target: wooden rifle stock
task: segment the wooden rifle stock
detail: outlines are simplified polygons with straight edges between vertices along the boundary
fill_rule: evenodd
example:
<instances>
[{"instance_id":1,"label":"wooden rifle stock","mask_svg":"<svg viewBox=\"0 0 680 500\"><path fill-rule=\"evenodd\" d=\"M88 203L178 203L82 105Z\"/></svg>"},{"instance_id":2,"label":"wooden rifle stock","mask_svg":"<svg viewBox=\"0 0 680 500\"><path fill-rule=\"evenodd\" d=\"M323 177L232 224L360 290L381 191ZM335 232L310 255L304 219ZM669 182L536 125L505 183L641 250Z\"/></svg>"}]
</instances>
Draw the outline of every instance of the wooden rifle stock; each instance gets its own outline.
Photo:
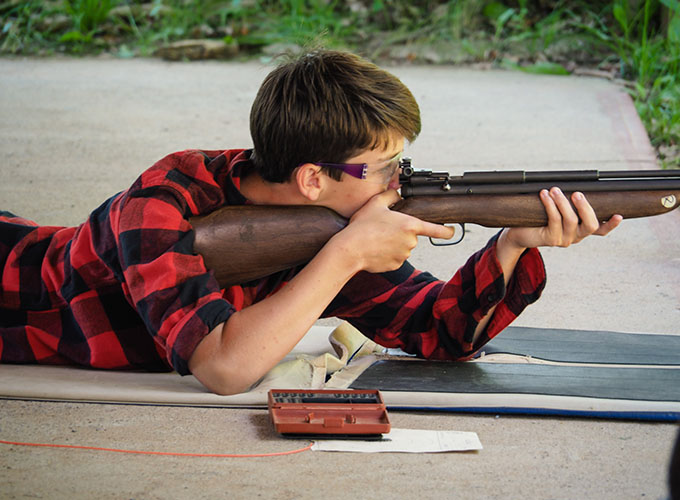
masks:
<instances>
[{"instance_id":1,"label":"wooden rifle stock","mask_svg":"<svg viewBox=\"0 0 680 500\"><path fill-rule=\"evenodd\" d=\"M190 219L195 231L194 251L202 255L208 269L213 270L220 285L225 287L250 281L305 263L312 259L331 237L345 227L348 221L330 209L323 207L250 205L221 208L207 215Z\"/></svg>"},{"instance_id":2,"label":"wooden rifle stock","mask_svg":"<svg viewBox=\"0 0 680 500\"><path fill-rule=\"evenodd\" d=\"M208 269L213 270L221 286L225 287L254 280L307 262L312 259L331 237L345 227L349 222L330 209L322 207L247 205L219 209L212 213L190 219L195 231L194 250L202 255ZM393 209L433 223L473 223L488 227L540 227L546 224L548 216L536 192L531 194L469 195L440 196L436 195L411 196L398 202ZM600 221L606 221L617 213L626 218L646 217L662 214L677 208L680 200L680 189L646 191L590 192L585 194Z\"/></svg>"}]
</instances>

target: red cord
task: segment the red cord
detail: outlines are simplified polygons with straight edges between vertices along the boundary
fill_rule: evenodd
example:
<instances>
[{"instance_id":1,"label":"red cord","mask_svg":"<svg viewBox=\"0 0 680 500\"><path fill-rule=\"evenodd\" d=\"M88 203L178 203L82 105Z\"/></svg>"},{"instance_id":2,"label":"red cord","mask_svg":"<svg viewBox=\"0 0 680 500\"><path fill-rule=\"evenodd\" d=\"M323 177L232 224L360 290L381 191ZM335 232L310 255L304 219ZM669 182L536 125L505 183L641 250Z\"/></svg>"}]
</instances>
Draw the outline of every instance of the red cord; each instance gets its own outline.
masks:
<instances>
[{"instance_id":1,"label":"red cord","mask_svg":"<svg viewBox=\"0 0 680 500\"><path fill-rule=\"evenodd\" d=\"M214 454L192 453L168 452L129 450L87 446L42 443L15 442L0 440L1 444L20 446L45 447L57 448L80 449L124 453L150 455L178 456L193 457L239 458L245 458L268 457L278 456L294 454L310 450L314 443L311 443L306 447L299 449L281 452L257 454Z\"/></svg>"}]
</instances>

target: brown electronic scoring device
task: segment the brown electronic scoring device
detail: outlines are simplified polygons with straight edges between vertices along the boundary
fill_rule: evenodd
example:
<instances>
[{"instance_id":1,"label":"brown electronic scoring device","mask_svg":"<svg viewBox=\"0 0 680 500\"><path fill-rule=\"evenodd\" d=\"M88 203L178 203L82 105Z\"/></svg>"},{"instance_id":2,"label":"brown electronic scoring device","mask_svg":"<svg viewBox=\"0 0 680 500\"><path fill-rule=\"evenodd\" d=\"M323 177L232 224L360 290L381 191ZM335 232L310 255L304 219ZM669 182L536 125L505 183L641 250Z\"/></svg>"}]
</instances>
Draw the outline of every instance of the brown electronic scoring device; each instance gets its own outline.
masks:
<instances>
[{"instance_id":1,"label":"brown electronic scoring device","mask_svg":"<svg viewBox=\"0 0 680 500\"><path fill-rule=\"evenodd\" d=\"M277 432L288 437L306 436L327 437L377 437L390 431L390 424L385 405L379 390L339 390L271 389L268 394L268 404L270 416Z\"/></svg>"}]
</instances>

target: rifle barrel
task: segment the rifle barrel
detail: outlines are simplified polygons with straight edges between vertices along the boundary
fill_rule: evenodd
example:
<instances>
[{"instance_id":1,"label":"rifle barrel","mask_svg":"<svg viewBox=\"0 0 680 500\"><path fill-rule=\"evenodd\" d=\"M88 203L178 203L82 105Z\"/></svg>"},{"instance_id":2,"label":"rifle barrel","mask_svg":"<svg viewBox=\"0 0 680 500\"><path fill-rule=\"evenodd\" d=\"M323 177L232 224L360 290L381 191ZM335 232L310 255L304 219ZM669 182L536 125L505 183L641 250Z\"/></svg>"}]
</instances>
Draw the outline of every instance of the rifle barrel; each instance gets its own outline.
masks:
<instances>
[{"instance_id":1,"label":"rifle barrel","mask_svg":"<svg viewBox=\"0 0 680 500\"><path fill-rule=\"evenodd\" d=\"M641 170L619 171L579 170L561 170L559 171L476 171L466 172L460 176L450 176L448 180L449 184L498 184L511 183L515 184L531 182L575 182L579 181L592 182L601 180L638 179L653 179L657 178L680 179L680 170Z\"/></svg>"},{"instance_id":2,"label":"rifle barrel","mask_svg":"<svg viewBox=\"0 0 680 500\"><path fill-rule=\"evenodd\" d=\"M680 172L679 168L674 170L641 170L619 171L599 171L600 179L627 178L625 179L640 178L659 178L680 179Z\"/></svg>"},{"instance_id":3,"label":"rifle barrel","mask_svg":"<svg viewBox=\"0 0 680 500\"><path fill-rule=\"evenodd\" d=\"M676 191L680 189L680 171L653 170L655 171L610 171L595 173L600 178L588 180L587 175L564 176L562 172L518 172L523 175L524 181L518 181L517 173L507 172L495 177L495 182L490 182L492 176L483 176L479 182L462 182L467 173L460 177L449 177L448 180L432 179L428 182L421 178L417 182L411 183L407 182L402 184L401 192L403 197L418 195L465 195L488 194L520 194L537 193L541 190L556 186L565 192L569 192L638 191L663 190ZM472 172L472 174L486 174L491 172ZM466 179L476 179L472 175Z\"/></svg>"},{"instance_id":4,"label":"rifle barrel","mask_svg":"<svg viewBox=\"0 0 680 500\"><path fill-rule=\"evenodd\" d=\"M664 190L676 191L680 189L680 179L674 182L670 182L666 180L650 179L638 179L636 180L609 180L593 182L582 181L552 182L528 182L521 184L492 184L480 185L452 186L453 194L520 194L537 193L543 189L549 189L554 186L558 187L564 192L570 193L575 191L588 192L621 191L641 191Z\"/></svg>"}]
</instances>

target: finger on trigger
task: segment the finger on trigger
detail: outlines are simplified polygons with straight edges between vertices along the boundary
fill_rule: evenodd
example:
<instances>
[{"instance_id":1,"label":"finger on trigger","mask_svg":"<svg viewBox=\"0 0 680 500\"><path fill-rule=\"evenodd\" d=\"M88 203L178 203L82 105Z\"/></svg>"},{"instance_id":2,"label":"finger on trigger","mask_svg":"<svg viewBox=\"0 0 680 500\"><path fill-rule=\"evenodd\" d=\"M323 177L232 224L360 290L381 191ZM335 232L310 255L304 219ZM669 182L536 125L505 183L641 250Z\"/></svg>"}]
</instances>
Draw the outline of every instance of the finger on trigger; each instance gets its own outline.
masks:
<instances>
[{"instance_id":1,"label":"finger on trigger","mask_svg":"<svg viewBox=\"0 0 680 500\"><path fill-rule=\"evenodd\" d=\"M453 237L455 233L455 229L453 227L436 224L427 222L423 222L422 230L417 233L422 236L426 236L431 238L444 239L449 239Z\"/></svg>"}]
</instances>

